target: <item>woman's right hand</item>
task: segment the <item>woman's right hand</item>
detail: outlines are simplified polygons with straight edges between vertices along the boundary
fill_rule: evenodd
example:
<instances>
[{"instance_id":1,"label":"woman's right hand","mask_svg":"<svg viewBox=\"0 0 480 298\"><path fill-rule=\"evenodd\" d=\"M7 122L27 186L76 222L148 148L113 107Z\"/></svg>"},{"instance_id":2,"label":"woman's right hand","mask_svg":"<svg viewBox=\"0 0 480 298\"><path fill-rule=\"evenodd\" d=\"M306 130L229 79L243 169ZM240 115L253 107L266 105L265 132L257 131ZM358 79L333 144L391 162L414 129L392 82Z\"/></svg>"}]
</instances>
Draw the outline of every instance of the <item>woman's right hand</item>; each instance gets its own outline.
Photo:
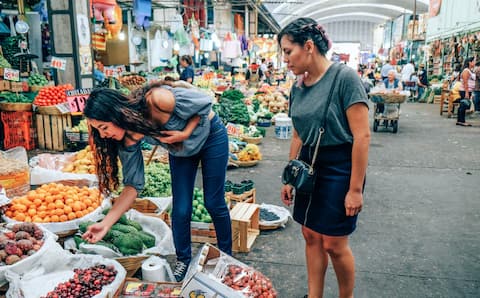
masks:
<instances>
[{"instance_id":1,"label":"woman's right hand","mask_svg":"<svg viewBox=\"0 0 480 298\"><path fill-rule=\"evenodd\" d=\"M82 238L86 240L90 243L95 243L103 239L103 238L109 230L110 228L102 222L100 222L92 225L88 227L86 232L82 235Z\"/></svg>"},{"instance_id":2,"label":"woman's right hand","mask_svg":"<svg viewBox=\"0 0 480 298\"><path fill-rule=\"evenodd\" d=\"M287 206L288 206L292 205L294 197L293 194L293 189L294 189L291 185L287 184L285 185L283 185L281 191L281 198L283 203Z\"/></svg>"}]
</instances>

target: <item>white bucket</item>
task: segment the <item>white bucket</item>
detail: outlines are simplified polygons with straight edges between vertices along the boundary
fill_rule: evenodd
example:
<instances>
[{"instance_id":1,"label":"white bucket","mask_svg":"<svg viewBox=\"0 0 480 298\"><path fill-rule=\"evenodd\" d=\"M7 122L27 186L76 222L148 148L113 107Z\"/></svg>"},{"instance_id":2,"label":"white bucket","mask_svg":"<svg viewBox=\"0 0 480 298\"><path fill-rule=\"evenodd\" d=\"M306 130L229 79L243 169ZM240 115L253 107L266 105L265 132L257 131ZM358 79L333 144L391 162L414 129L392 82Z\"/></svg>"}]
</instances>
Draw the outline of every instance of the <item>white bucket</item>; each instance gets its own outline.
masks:
<instances>
[{"instance_id":1,"label":"white bucket","mask_svg":"<svg viewBox=\"0 0 480 298\"><path fill-rule=\"evenodd\" d=\"M275 134L277 138L282 139L290 139L292 135L292 123L291 118L287 117L282 117L280 118L276 118L275 121Z\"/></svg>"}]
</instances>

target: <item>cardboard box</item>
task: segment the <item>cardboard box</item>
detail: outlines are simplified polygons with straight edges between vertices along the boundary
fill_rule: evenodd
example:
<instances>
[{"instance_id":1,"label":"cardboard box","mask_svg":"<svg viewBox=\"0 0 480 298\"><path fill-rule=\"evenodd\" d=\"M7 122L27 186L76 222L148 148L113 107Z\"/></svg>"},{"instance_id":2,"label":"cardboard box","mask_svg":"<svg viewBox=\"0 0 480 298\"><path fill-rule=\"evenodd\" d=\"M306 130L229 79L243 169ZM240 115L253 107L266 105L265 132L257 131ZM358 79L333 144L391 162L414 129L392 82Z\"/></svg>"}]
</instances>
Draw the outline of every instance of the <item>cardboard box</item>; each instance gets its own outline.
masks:
<instances>
[{"instance_id":1,"label":"cardboard box","mask_svg":"<svg viewBox=\"0 0 480 298\"><path fill-rule=\"evenodd\" d=\"M218 249L210 244L205 244L199 252L191 262L187 272L181 293L181 297L199 297L196 295L204 295L205 298L235 298L252 297L249 288L245 288L236 290L233 287L237 285L229 286L223 282L228 279L238 281L252 278L259 279L266 283L269 283L271 288L271 282L259 272L230 256L222 252ZM234 279L230 273L234 271L237 268L239 274ZM276 297L276 292L272 289L273 293L272 297Z\"/></svg>"}]
</instances>

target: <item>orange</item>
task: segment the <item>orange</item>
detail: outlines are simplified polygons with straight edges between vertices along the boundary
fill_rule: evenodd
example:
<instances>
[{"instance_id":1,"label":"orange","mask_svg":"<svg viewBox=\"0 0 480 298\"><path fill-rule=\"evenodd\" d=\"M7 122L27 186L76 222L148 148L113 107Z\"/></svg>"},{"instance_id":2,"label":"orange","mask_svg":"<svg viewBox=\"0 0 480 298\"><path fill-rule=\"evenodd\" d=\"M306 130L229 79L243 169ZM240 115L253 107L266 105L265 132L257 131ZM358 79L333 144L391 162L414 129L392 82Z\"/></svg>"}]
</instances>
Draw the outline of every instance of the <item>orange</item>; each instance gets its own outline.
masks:
<instances>
[{"instance_id":1,"label":"orange","mask_svg":"<svg viewBox=\"0 0 480 298\"><path fill-rule=\"evenodd\" d=\"M29 209L28 212L29 215L32 216L36 215L36 210L34 209Z\"/></svg>"},{"instance_id":2,"label":"orange","mask_svg":"<svg viewBox=\"0 0 480 298\"><path fill-rule=\"evenodd\" d=\"M71 198L67 198L66 200L65 198L65 203L66 205L70 205L71 206L74 202L75 201Z\"/></svg>"},{"instance_id":3,"label":"orange","mask_svg":"<svg viewBox=\"0 0 480 298\"><path fill-rule=\"evenodd\" d=\"M87 198L85 199L83 200L85 201L83 201L86 206L91 206L93 202L92 201L91 199Z\"/></svg>"},{"instance_id":4,"label":"orange","mask_svg":"<svg viewBox=\"0 0 480 298\"><path fill-rule=\"evenodd\" d=\"M72 207L71 207L68 205L64 205L64 208L65 214L68 214L73 211Z\"/></svg>"},{"instance_id":5,"label":"orange","mask_svg":"<svg viewBox=\"0 0 480 298\"><path fill-rule=\"evenodd\" d=\"M69 220L72 220L76 218L76 214L73 212L69 212L71 213L67 213L69 214L67 215Z\"/></svg>"},{"instance_id":6,"label":"orange","mask_svg":"<svg viewBox=\"0 0 480 298\"><path fill-rule=\"evenodd\" d=\"M30 216L26 216L24 220L24 222L31 222L32 220Z\"/></svg>"},{"instance_id":7,"label":"orange","mask_svg":"<svg viewBox=\"0 0 480 298\"><path fill-rule=\"evenodd\" d=\"M37 211L45 211L49 208L45 205L44 204L40 205L37 209Z\"/></svg>"},{"instance_id":8,"label":"orange","mask_svg":"<svg viewBox=\"0 0 480 298\"><path fill-rule=\"evenodd\" d=\"M87 209L87 210L89 213L94 211L95 209L91 206L90 205Z\"/></svg>"},{"instance_id":9,"label":"orange","mask_svg":"<svg viewBox=\"0 0 480 298\"><path fill-rule=\"evenodd\" d=\"M68 217L65 215L61 215L59 218L60 221L63 222L68 220Z\"/></svg>"},{"instance_id":10,"label":"orange","mask_svg":"<svg viewBox=\"0 0 480 298\"><path fill-rule=\"evenodd\" d=\"M45 221L46 223L51 221L51 220L50 216L45 216L43 219L44 223Z\"/></svg>"},{"instance_id":11,"label":"orange","mask_svg":"<svg viewBox=\"0 0 480 298\"><path fill-rule=\"evenodd\" d=\"M55 210L56 209L56 205L53 203L49 203L48 205L48 209L51 210Z\"/></svg>"},{"instance_id":12,"label":"orange","mask_svg":"<svg viewBox=\"0 0 480 298\"><path fill-rule=\"evenodd\" d=\"M54 200L52 196L48 195L46 196L45 197L45 202L50 203L52 203Z\"/></svg>"},{"instance_id":13,"label":"orange","mask_svg":"<svg viewBox=\"0 0 480 298\"><path fill-rule=\"evenodd\" d=\"M65 215L64 214L64 210L59 208L58 208L55 210L55 214L59 216Z\"/></svg>"},{"instance_id":14,"label":"orange","mask_svg":"<svg viewBox=\"0 0 480 298\"><path fill-rule=\"evenodd\" d=\"M76 201L78 202L74 202L72 207L74 211L79 211L83 210L82 205L81 206L80 202Z\"/></svg>"},{"instance_id":15,"label":"orange","mask_svg":"<svg viewBox=\"0 0 480 298\"><path fill-rule=\"evenodd\" d=\"M81 210L85 210L87 207L87 205L83 202L79 202L81 207Z\"/></svg>"},{"instance_id":16,"label":"orange","mask_svg":"<svg viewBox=\"0 0 480 298\"><path fill-rule=\"evenodd\" d=\"M38 216L34 216L32 219L32 222L39 222L39 223L43 222L43 219Z\"/></svg>"},{"instance_id":17,"label":"orange","mask_svg":"<svg viewBox=\"0 0 480 298\"><path fill-rule=\"evenodd\" d=\"M15 204L13 208L14 208L14 210L22 211L23 212L27 211L27 207L25 205L21 204Z\"/></svg>"},{"instance_id":18,"label":"orange","mask_svg":"<svg viewBox=\"0 0 480 298\"><path fill-rule=\"evenodd\" d=\"M12 218L13 214L14 213L10 210L7 210L5 213L6 216L10 218Z\"/></svg>"},{"instance_id":19,"label":"orange","mask_svg":"<svg viewBox=\"0 0 480 298\"><path fill-rule=\"evenodd\" d=\"M32 202L36 205L34 206L40 206L42 204L42 200L37 198Z\"/></svg>"},{"instance_id":20,"label":"orange","mask_svg":"<svg viewBox=\"0 0 480 298\"><path fill-rule=\"evenodd\" d=\"M43 219L44 218L47 216L47 212L45 211L39 211L37 214L37 216Z\"/></svg>"},{"instance_id":21,"label":"orange","mask_svg":"<svg viewBox=\"0 0 480 298\"><path fill-rule=\"evenodd\" d=\"M22 213L17 214L14 218L15 220L20 221L24 221L26 216Z\"/></svg>"},{"instance_id":22,"label":"orange","mask_svg":"<svg viewBox=\"0 0 480 298\"><path fill-rule=\"evenodd\" d=\"M50 221L53 222L59 222L59 217L57 215L53 215L50 217Z\"/></svg>"},{"instance_id":23,"label":"orange","mask_svg":"<svg viewBox=\"0 0 480 298\"><path fill-rule=\"evenodd\" d=\"M83 217L83 212L81 211L76 211L75 213L77 218L79 218Z\"/></svg>"},{"instance_id":24,"label":"orange","mask_svg":"<svg viewBox=\"0 0 480 298\"><path fill-rule=\"evenodd\" d=\"M64 208L64 204L62 200L58 200L58 198L55 202L56 208L62 208L62 209Z\"/></svg>"}]
</instances>

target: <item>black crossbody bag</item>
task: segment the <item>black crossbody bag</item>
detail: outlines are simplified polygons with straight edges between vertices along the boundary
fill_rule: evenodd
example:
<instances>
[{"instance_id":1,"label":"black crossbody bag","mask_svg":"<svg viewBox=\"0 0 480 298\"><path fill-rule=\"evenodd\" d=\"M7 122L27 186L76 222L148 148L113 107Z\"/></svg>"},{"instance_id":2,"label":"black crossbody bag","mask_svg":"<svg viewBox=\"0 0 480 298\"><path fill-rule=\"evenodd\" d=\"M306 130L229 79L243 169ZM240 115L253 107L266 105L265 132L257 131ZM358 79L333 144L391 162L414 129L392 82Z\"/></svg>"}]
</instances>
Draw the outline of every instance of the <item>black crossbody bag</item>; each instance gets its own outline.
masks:
<instances>
[{"instance_id":1,"label":"black crossbody bag","mask_svg":"<svg viewBox=\"0 0 480 298\"><path fill-rule=\"evenodd\" d=\"M337 66L335 77L327 99L327 103L325 108L324 113L319 130L319 135L316 144L311 165L299 159L301 149L298 153L295 159L290 160L284 169L282 175L282 184L288 184L294 187L297 192L306 193L313 193L316 177L314 167L316 160L322 136L325 133L326 119L336 82L337 77L340 71L340 66Z\"/></svg>"}]
</instances>

